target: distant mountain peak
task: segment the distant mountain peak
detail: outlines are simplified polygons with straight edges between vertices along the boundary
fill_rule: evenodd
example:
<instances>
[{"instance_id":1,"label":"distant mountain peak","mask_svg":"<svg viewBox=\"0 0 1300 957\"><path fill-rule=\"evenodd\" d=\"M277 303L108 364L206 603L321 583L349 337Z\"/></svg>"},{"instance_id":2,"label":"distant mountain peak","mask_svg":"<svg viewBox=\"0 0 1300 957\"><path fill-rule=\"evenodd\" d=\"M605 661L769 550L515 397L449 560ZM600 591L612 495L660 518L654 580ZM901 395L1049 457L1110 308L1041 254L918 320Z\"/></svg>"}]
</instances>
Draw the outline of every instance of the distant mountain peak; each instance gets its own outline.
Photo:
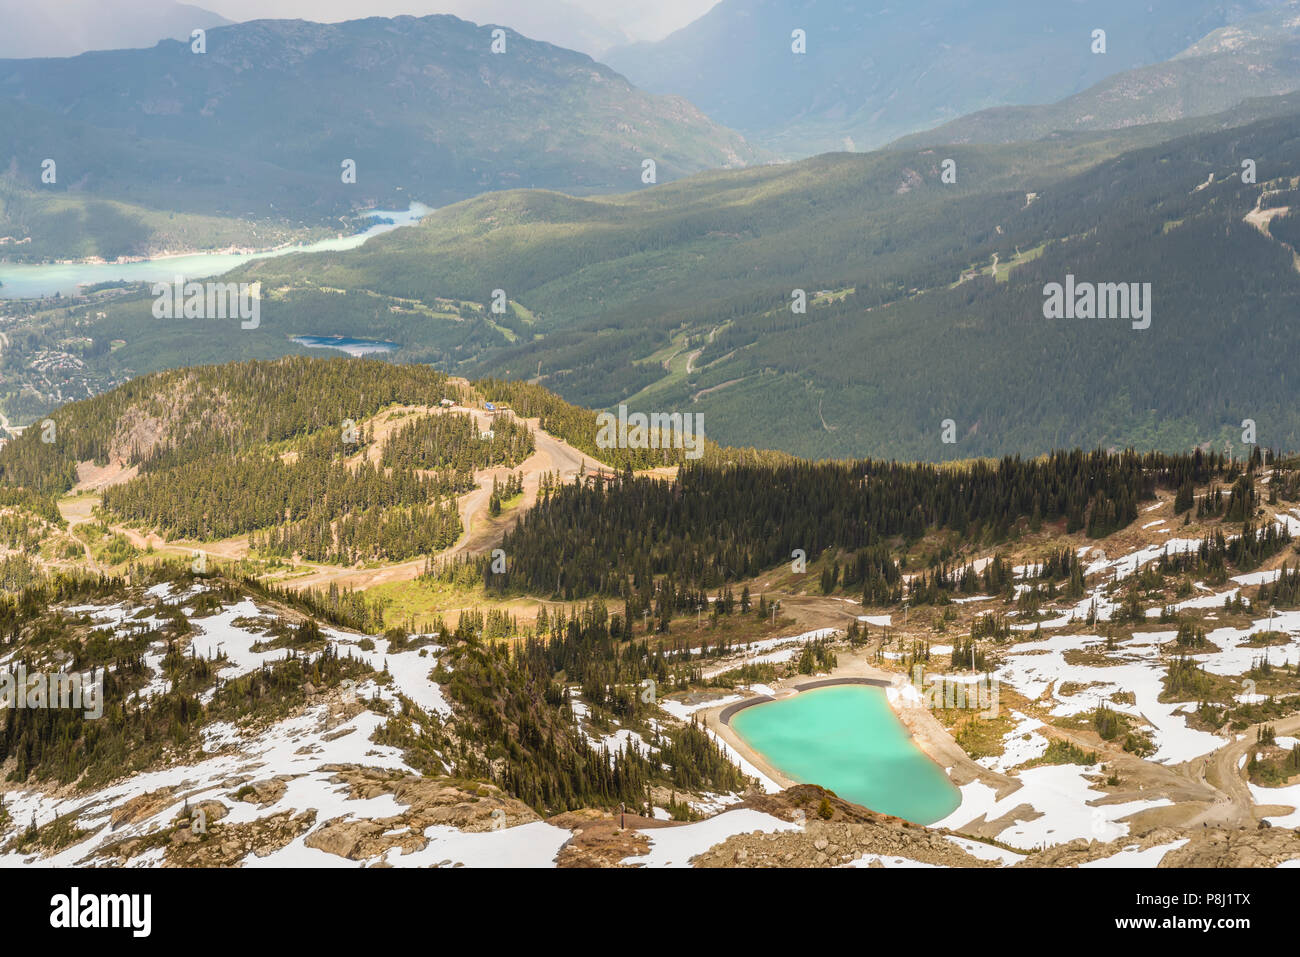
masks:
<instances>
[{"instance_id":1,"label":"distant mountain peak","mask_svg":"<svg viewBox=\"0 0 1300 957\"><path fill-rule=\"evenodd\" d=\"M231 22L217 14L193 5L164 0L134 0L129 4L108 4L98 0L61 0L57 5L33 3L22 0L0 0L0 58L69 57L93 50L153 47L159 40L186 38L197 28L207 29Z\"/></svg>"},{"instance_id":2,"label":"distant mountain peak","mask_svg":"<svg viewBox=\"0 0 1300 957\"><path fill-rule=\"evenodd\" d=\"M413 197L439 206L492 189L524 186L586 192L640 188L644 160L654 160L656 182L718 167L744 165L763 155L680 97L652 96L585 54L533 40L506 28L483 26L449 15L365 19L323 24L303 20L258 20L210 29L202 56L169 39L149 49L93 52L71 59L7 60L0 66L0 120L7 111L21 118L28 133L13 145L21 170L37 170L43 157L60 154L67 181L81 190L170 209L254 216L276 213L317 217ZM341 162L354 159L358 170L355 186L340 183ZM505 29L505 53L491 50L494 29Z\"/></svg>"},{"instance_id":3,"label":"distant mountain peak","mask_svg":"<svg viewBox=\"0 0 1300 957\"><path fill-rule=\"evenodd\" d=\"M1285 4L1284 0L1241 0L1228 6L1217 0L1094 0L1085 4L1027 4L1019 0L991 0L975 5L959 0L930 0L922 13L913 5L868 5L852 0L723 0L701 18L659 42L610 50L605 60L646 90L679 93L756 143L793 157L841 148L847 137L860 149L870 149L907 134L984 108L1055 101L1079 92L1116 73L1167 60L1212 31ZM1092 52L1093 30L1105 29L1108 43L1104 56ZM807 53L793 52L790 35L795 28L806 32Z\"/></svg>"}]
</instances>

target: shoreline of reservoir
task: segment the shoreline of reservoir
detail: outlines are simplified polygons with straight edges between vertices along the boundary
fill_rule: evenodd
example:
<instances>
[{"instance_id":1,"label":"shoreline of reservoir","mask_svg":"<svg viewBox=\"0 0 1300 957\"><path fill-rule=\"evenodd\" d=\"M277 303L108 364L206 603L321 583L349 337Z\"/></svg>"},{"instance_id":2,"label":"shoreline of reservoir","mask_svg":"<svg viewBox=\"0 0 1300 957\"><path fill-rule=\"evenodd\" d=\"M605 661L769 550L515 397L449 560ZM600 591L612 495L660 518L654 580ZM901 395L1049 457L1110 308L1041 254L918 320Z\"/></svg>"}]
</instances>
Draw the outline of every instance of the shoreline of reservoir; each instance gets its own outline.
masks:
<instances>
[{"instance_id":1,"label":"shoreline of reservoir","mask_svg":"<svg viewBox=\"0 0 1300 957\"><path fill-rule=\"evenodd\" d=\"M740 757L781 789L808 782L796 780L777 767L763 754L750 745L730 724L730 719L738 712L760 704L783 700L800 693L833 686L858 684L879 687L884 693L890 709L906 730L913 745L939 768L958 791L965 785L978 780L992 787L1001 796L1020 787L1021 782L978 765L919 701L909 705L910 697L902 690L912 688L904 676L876 668L860 656L841 654L842 663L826 674L793 676L768 684L774 695L750 694L745 699L704 709L700 712L705 726Z\"/></svg>"}]
</instances>

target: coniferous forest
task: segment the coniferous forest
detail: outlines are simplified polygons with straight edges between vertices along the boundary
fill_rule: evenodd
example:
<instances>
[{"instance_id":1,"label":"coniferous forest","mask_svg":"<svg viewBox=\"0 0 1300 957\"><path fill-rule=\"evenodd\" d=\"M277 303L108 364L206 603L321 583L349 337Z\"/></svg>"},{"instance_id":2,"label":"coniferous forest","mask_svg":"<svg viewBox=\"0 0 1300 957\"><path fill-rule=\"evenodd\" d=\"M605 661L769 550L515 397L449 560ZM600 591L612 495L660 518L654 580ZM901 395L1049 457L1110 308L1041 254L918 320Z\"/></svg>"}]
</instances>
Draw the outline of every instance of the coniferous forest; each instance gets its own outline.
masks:
<instances>
[{"instance_id":1,"label":"coniferous forest","mask_svg":"<svg viewBox=\"0 0 1300 957\"><path fill-rule=\"evenodd\" d=\"M502 466L515 467L522 463L535 449L533 435L527 427L509 418L497 417L487 432L481 431L469 415L453 413L422 417L398 429L385 443L381 463L385 467L399 469L449 469L464 473L479 469Z\"/></svg>"},{"instance_id":2,"label":"coniferous forest","mask_svg":"<svg viewBox=\"0 0 1300 957\"><path fill-rule=\"evenodd\" d=\"M947 530L963 541L993 543L1004 540L1018 521L1061 523L1066 531L1103 536L1135 520L1140 502L1151 499L1157 489L1237 475L1243 465L1208 452L1173 455L1074 451L1028 460L1014 458L947 467L875 462L714 465L684 464L675 483L625 474L612 479L545 487L543 499L504 539L507 572L495 575L484 561L483 578L489 588L551 595L566 599L598 594L626 596L658 584L670 593L715 587L791 561L797 549L811 562L830 547L854 553L852 576L870 603L902 597L897 576L879 547L895 540L913 542L932 530Z\"/></svg>"}]
</instances>

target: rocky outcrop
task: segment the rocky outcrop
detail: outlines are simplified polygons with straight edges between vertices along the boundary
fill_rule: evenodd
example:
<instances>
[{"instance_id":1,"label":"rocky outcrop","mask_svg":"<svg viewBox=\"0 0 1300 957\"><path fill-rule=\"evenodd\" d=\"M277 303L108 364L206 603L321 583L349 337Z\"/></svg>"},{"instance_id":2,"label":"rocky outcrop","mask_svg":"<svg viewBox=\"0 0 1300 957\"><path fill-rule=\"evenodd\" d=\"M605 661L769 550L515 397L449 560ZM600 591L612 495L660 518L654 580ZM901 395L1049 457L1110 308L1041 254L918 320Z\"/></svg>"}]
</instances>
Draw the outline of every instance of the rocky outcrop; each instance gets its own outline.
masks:
<instances>
[{"instance_id":1,"label":"rocky outcrop","mask_svg":"<svg viewBox=\"0 0 1300 957\"><path fill-rule=\"evenodd\" d=\"M511 827L539 820L539 815L522 802L506 796L496 786L438 778L429 778L401 772L350 766L326 766L323 770L336 771L334 780L349 787L349 799L360 800L389 796L407 809L393 816L368 820L346 817L325 822L304 841L307 846L351 860L371 860L395 849L404 854L423 850L429 843L423 832L431 826L454 827L462 831L479 832Z\"/></svg>"}]
</instances>

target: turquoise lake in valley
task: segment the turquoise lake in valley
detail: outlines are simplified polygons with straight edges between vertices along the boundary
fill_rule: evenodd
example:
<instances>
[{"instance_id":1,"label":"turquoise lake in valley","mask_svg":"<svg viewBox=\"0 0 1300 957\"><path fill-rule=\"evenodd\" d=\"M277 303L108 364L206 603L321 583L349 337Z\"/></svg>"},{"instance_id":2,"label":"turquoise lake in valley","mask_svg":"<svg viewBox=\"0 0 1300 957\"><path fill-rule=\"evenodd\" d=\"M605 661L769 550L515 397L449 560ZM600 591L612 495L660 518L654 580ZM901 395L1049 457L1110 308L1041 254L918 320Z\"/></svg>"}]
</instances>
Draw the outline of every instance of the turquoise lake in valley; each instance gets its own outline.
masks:
<instances>
[{"instance_id":1,"label":"turquoise lake in valley","mask_svg":"<svg viewBox=\"0 0 1300 957\"><path fill-rule=\"evenodd\" d=\"M739 710L728 723L745 742L785 775L801 782L821 785L847 800L879 812L891 814L921 824L931 824L949 815L960 804L960 793L943 770L918 747L889 704L883 688L865 685L843 685L817 689Z\"/></svg>"},{"instance_id":2,"label":"turquoise lake in valley","mask_svg":"<svg viewBox=\"0 0 1300 957\"><path fill-rule=\"evenodd\" d=\"M292 342L312 348L322 348L338 350L355 357L393 352L399 348L398 344L385 340L364 339L342 336L301 335L292 337Z\"/></svg>"},{"instance_id":3,"label":"turquoise lake in valley","mask_svg":"<svg viewBox=\"0 0 1300 957\"><path fill-rule=\"evenodd\" d=\"M256 253L199 253L122 263L0 263L0 299L35 298L60 294L67 296L76 294L78 286L118 281L173 282L178 276L188 280L220 275L249 261L288 254L347 250L359 247L372 237L399 228L417 223L433 209L421 203L412 203L407 210L370 210L363 215L380 221L364 231L346 236Z\"/></svg>"}]
</instances>

